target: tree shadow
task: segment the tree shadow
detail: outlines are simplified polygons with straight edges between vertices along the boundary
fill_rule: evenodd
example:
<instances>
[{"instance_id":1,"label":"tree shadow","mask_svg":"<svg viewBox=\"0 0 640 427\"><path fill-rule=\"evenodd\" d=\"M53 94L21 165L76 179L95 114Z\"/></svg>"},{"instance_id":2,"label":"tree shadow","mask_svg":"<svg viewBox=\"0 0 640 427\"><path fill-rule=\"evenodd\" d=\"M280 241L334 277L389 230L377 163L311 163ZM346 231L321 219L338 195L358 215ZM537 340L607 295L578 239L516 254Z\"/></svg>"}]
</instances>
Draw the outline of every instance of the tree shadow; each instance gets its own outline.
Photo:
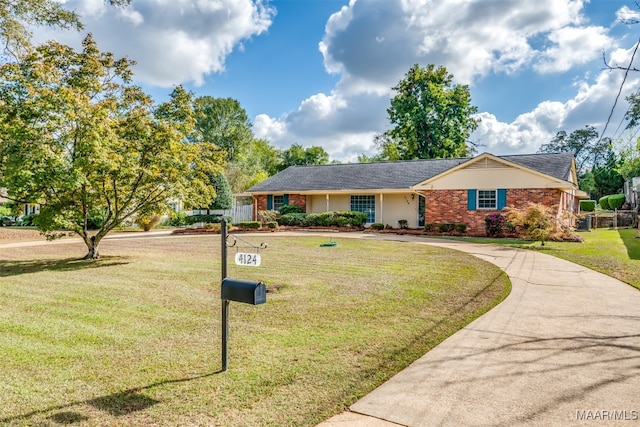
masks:
<instances>
[{"instance_id":1,"label":"tree shadow","mask_svg":"<svg viewBox=\"0 0 640 427\"><path fill-rule=\"evenodd\" d=\"M66 404L54 406L26 413L0 419L2 425L17 421L27 421L35 417L53 413L46 418L59 424L66 425L88 421L89 417L75 411L68 410L77 406L88 405L117 417L125 416L135 412L143 410L162 402L152 398L142 393L143 391L166 385L193 381L213 376L222 373L222 369L214 372L183 378L161 381L145 386L132 388L112 394L91 399L71 402Z\"/></svg>"},{"instance_id":2,"label":"tree shadow","mask_svg":"<svg viewBox=\"0 0 640 427\"><path fill-rule=\"evenodd\" d=\"M128 264L127 257L117 256L109 256L94 260L88 260L72 258L66 259L52 259L20 261L12 260L0 260L0 277L7 277L45 271L72 271L123 265Z\"/></svg>"},{"instance_id":3,"label":"tree shadow","mask_svg":"<svg viewBox=\"0 0 640 427\"><path fill-rule=\"evenodd\" d=\"M619 229L618 233L626 248L629 259L637 260L640 259L640 238L637 237L640 236L640 230L630 229L625 230ZM634 230L631 232L627 231L629 230Z\"/></svg>"}]
</instances>

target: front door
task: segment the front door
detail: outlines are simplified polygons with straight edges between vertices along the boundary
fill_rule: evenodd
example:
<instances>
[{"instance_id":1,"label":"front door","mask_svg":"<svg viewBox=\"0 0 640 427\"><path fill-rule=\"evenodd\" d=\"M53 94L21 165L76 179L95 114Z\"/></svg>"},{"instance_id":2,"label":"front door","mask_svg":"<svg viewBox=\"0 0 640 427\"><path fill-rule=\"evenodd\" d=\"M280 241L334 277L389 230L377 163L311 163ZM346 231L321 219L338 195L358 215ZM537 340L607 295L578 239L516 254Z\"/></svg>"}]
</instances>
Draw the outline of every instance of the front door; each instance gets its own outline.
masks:
<instances>
[{"instance_id":1,"label":"front door","mask_svg":"<svg viewBox=\"0 0 640 427\"><path fill-rule=\"evenodd\" d=\"M425 225L425 199L422 195L418 195L418 227L424 227Z\"/></svg>"}]
</instances>

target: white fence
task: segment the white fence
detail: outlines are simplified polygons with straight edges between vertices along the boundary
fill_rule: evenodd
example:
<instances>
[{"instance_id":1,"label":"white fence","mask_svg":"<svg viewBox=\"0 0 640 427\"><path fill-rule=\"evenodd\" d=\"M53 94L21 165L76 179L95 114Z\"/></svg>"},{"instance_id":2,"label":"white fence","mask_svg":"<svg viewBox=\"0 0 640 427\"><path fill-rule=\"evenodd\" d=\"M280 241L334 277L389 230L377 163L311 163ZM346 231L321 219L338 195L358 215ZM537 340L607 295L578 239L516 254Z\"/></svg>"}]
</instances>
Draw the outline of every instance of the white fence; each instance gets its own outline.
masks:
<instances>
[{"instance_id":1,"label":"white fence","mask_svg":"<svg viewBox=\"0 0 640 427\"><path fill-rule=\"evenodd\" d=\"M253 207L252 205L235 205L232 209L226 210L210 210L209 212L210 214L227 216L232 218L232 223L235 224L241 222L248 221L252 221Z\"/></svg>"}]
</instances>

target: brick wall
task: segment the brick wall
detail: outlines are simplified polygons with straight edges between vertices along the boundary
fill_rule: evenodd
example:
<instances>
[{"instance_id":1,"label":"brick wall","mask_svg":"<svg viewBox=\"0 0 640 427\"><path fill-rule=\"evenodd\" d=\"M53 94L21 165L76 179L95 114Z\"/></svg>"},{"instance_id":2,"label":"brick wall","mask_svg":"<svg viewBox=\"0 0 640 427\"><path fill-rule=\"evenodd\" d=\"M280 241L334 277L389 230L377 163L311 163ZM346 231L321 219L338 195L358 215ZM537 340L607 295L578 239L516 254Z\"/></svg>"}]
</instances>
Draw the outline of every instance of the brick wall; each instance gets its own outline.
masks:
<instances>
[{"instance_id":1,"label":"brick wall","mask_svg":"<svg viewBox=\"0 0 640 427\"><path fill-rule=\"evenodd\" d=\"M467 224L467 235L486 235L484 219L488 214L498 211L488 210L468 210L468 190L439 190L423 192L426 198L425 209L425 223L462 223ZM507 206L519 209L524 208L531 203L538 203L558 209L558 216L560 213L559 208L562 198L562 191L555 189L507 189Z\"/></svg>"},{"instance_id":2,"label":"brick wall","mask_svg":"<svg viewBox=\"0 0 640 427\"><path fill-rule=\"evenodd\" d=\"M256 221L258 211L267 210L267 195L259 195L254 197L254 202L253 217ZM302 207L306 213L306 196L298 194L288 194L288 204Z\"/></svg>"}]
</instances>

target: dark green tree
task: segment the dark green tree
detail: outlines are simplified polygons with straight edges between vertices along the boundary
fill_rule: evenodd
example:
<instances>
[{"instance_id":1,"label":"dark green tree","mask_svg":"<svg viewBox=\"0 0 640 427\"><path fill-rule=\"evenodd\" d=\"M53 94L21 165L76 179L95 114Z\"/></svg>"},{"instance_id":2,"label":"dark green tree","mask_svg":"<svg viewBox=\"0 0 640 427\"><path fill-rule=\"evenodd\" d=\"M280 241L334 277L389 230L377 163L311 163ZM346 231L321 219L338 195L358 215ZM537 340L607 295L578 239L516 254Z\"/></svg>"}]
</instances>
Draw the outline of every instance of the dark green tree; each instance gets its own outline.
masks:
<instances>
[{"instance_id":1,"label":"dark green tree","mask_svg":"<svg viewBox=\"0 0 640 427\"><path fill-rule=\"evenodd\" d=\"M376 138L376 143L381 152L381 157L390 160L401 160L463 157L473 153L474 148L469 146L467 141L470 135L478 126L478 119L473 116L477 111L477 107L471 105L471 98L468 86L454 84L452 75L448 73L445 67L428 66L423 68L415 64L393 89L396 93L388 110L389 120L394 127Z\"/></svg>"},{"instance_id":2,"label":"dark green tree","mask_svg":"<svg viewBox=\"0 0 640 427\"><path fill-rule=\"evenodd\" d=\"M294 143L287 149L282 152L282 160L278 168L279 170L283 170L291 166L298 165L323 165L329 163L329 155L321 146L315 146L304 148L301 144Z\"/></svg>"},{"instance_id":3,"label":"dark green tree","mask_svg":"<svg viewBox=\"0 0 640 427\"><path fill-rule=\"evenodd\" d=\"M196 116L196 124L197 138L213 143L225 152L225 159L229 162L242 161L253 141L253 135L250 122L245 111L237 100L230 98L216 98L209 96L202 96L195 100L194 108Z\"/></svg>"},{"instance_id":4,"label":"dark green tree","mask_svg":"<svg viewBox=\"0 0 640 427\"><path fill-rule=\"evenodd\" d=\"M576 171L579 178L583 177L586 172L592 168L600 166L606 161L612 146L611 142L609 138L600 138L597 130L592 125L588 125L583 129L579 129L574 131L567 135L566 131L559 131L549 143L542 145L537 152L544 153L549 153L570 152L574 154L576 165Z\"/></svg>"},{"instance_id":5,"label":"dark green tree","mask_svg":"<svg viewBox=\"0 0 640 427\"><path fill-rule=\"evenodd\" d=\"M233 204L233 195L227 179L224 174L220 173L212 176L211 180L211 184L215 189L216 195L213 204L208 208L211 210L224 210L231 209Z\"/></svg>"},{"instance_id":6,"label":"dark green tree","mask_svg":"<svg viewBox=\"0 0 640 427\"><path fill-rule=\"evenodd\" d=\"M624 177L619 173L618 169L621 164L621 159L610 149L605 162L602 166L595 167L592 169L595 191L596 200L606 195L622 193L624 184Z\"/></svg>"}]
</instances>

